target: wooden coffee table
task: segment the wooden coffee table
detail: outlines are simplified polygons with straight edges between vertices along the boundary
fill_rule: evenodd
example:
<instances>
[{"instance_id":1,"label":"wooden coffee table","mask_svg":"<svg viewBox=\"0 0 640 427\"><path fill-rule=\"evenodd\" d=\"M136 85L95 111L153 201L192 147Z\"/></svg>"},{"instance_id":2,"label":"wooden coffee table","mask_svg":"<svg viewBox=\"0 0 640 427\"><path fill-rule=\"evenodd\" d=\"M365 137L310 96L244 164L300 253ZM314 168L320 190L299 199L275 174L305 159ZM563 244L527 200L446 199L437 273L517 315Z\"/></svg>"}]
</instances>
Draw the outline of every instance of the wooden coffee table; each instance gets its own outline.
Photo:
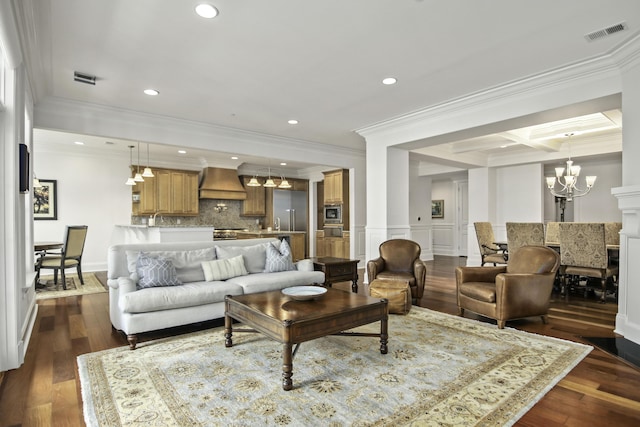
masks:
<instances>
[{"instance_id":1,"label":"wooden coffee table","mask_svg":"<svg viewBox=\"0 0 640 427\"><path fill-rule=\"evenodd\" d=\"M387 355L388 329L388 312L386 299L379 299L340 290L329 288L326 294L317 299L308 301L297 301L282 294L280 290L237 296L225 296L225 347L232 347L232 332L259 332L274 340L282 343L283 364L282 385L284 390L292 390L293 359L300 343L329 335L380 337L380 352ZM377 321L381 322L380 334L368 333L346 332L350 329ZM252 329L232 329L233 318Z\"/></svg>"}]
</instances>

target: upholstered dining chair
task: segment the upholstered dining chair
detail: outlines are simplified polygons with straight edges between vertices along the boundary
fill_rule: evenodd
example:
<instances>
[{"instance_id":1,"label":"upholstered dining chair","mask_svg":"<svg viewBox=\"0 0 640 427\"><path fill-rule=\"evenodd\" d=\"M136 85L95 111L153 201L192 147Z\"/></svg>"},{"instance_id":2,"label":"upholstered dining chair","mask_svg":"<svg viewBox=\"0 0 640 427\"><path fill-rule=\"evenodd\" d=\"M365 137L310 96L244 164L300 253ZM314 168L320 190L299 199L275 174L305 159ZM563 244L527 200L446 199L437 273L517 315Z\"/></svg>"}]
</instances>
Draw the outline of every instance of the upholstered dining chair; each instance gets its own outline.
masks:
<instances>
[{"instance_id":1,"label":"upholstered dining chair","mask_svg":"<svg viewBox=\"0 0 640 427\"><path fill-rule=\"evenodd\" d=\"M522 246L544 246L545 242L544 223L507 222L506 225L507 239L509 258Z\"/></svg>"},{"instance_id":2,"label":"upholstered dining chair","mask_svg":"<svg viewBox=\"0 0 640 427\"><path fill-rule=\"evenodd\" d=\"M506 321L510 320L535 316L541 316L543 322L547 324L547 315L555 274L559 267L560 256L557 252L544 246L524 246L509 256L509 262L507 266L485 267L456 267L456 287L457 301L460 317L467 310L496 320L499 328L504 328Z\"/></svg>"},{"instance_id":3,"label":"upholstered dining chair","mask_svg":"<svg viewBox=\"0 0 640 427\"><path fill-rule=\"evenodd\" d=\"M544 237L545 245L550 246L560 246L560 230L559 226L560 222L548 222L546 225Z\"/></svg>"},{"instance_id":4,"label":"upholstered dining chair","mask_svg":"<svg viewBox=\"0 0 640 427\"><path fill-rule=\"evenodd\" d=\"M604 222L605 230L605 239L606 245L620 245L620 232L622 228L622 222Z\"/></svg>"},{"instance_id":5,"label":"upholstered dining chair","mask_svg":"<svg viewBox=\"0 0 640 427\"><path fill-rule=\"evenodd\" d=\"M412 300L415 303L422 298L424 291L426 272L426 267L420 258L421 248L419 244L413 241L404 239L392 239L384 242L379 245L379 257L367 262L367 271L369 283L376 279L402 280L407 282L411 290Z\"/></svg>"},{"instance_id":6,"label":"upholstered dining chair","mask_svg":"<svg viewBox=\"0 0 640 427\"><path fill-rule=\"evenodd\" d=\"M583 277L598 278L600 282L602 293L600 301L606 303L606 282L608 278L617 278L618 272L618 266L610 262L606 245L605 223L573 223L560 223L560 250L563 279L563 293L568 297L569 284L577 282L576 278ZM585 295L588 289L585 285Z\"/></svg>"},{"instance_id":7,"label":"upholstered dining chair","mask_svg":"<svg viewBox=\"0 0 640 427\"><path fill-rule=\"evenodd\" d=\"M66 282L65 271L66 269L75 267L79 278L82 285L84 285L81 268L81 260L86 239L87 230L88 226L67 226L65 232L64 245L61 251L60 255L45 255L39 263L38 277L41 269L54 269L54 284L57 285L58 270L60 270L63 289L66 289Z\"/></svg>"},{"instance_id":8,"label":"upholstered dining chair","mask_svg":"<svg viewBox=\"0 0 640 427\"><path fill-rule=\"evenodd\" d=\"M491 263L495 266L498 264L507 264L507 259L506 254L499 248L495 244L495 238L491 222L474 222L475 230L481 256L481 267L486 263Z\"/></svg>"}]
</instances>

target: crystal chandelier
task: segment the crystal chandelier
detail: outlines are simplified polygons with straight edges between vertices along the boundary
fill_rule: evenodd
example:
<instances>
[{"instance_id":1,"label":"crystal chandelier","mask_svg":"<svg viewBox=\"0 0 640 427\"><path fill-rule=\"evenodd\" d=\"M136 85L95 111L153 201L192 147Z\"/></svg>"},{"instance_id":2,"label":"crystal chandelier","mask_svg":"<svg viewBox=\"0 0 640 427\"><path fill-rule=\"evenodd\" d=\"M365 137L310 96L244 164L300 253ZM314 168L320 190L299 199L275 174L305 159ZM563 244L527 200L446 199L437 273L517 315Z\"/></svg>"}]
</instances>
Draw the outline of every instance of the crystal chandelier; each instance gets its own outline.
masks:
<instances>
[{"instance_id":1,"label":"crystal chandelier","mask_svg":"<svg viewBox=\"0 0 640 427\"><path fill-rule=\"evenodd\" d=\"M549 190L553 196L566 199L566 201L572 201L574 197L580 197L588 194L594 185L594 184L598 176L586 176L586 188L584 189L577 188L577 183L581 168L579 165L574 165L571 159L570 140L569 138L569 157L566 163L566 175L564 166L555 168L556 173L556 177L546 177L546 183ZM565 135L570 138L573 136L573 132ZM559 185L560 189L556 191L556 181Z\"/></svg>"}]
</instances>

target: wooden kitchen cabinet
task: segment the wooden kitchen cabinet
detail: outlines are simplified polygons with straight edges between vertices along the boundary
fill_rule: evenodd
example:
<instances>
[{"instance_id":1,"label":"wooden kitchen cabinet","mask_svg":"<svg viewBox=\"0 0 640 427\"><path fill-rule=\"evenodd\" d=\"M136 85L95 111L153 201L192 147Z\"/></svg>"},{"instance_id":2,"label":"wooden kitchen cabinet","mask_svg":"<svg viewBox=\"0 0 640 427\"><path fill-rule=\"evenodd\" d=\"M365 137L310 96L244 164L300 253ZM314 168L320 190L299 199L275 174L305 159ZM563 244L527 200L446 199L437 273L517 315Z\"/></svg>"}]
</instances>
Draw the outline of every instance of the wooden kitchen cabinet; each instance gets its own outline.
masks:
<instances>
[{"instance_id":1,"label":"wooden kitchen cabinet","mask_svg":"<svg viewBox=\"0 0 640 427\"><path fill-rule=\"evenodd\" d=\"M242 182L247 194L246 199L241 202L241 216L255 216L262 217L266 215L266 203L265 188L262 186L253 187L247 185L252 177L250 176L242 176Z\"/></svg>"},{"instance_id":2,"label":"wooden kitchen cabinet","mask_svg":"<svg viewBox=\"0 0 640 427\"><path fill-rule=\"evenodd\" d=\"M145 178L144 182L136 184L131 190L139 201L134 203L132 211L134 215L152 215L158 212L164 215L179 215L183 216L198 215L199 210L198 195L198 171L188 171L154 168L154 178Z\"/></svg>"},{"instance_id":3,"label":"wooden kitchen cabinet","mask_svg":"<svg viewBox=\"0 0 640 427\"><path fill-rule=\"evenodd\" d=\"M348 175L348 171L341 169L336 171L324 172L324 204L327 205L348 203L349 198Z\"/></svg>"},{"instance_id":4,"label":"wooden kitchen cabinet","mask_svg":"<svg viewBox=\"0 0 640 427\"><path fill-rule=\"evenodd\" d=\"M323 231L316 231L316 257L350 258L350 237L348 232L343 232L343 237L325 237Z\"/></svg>"}]
</instances>

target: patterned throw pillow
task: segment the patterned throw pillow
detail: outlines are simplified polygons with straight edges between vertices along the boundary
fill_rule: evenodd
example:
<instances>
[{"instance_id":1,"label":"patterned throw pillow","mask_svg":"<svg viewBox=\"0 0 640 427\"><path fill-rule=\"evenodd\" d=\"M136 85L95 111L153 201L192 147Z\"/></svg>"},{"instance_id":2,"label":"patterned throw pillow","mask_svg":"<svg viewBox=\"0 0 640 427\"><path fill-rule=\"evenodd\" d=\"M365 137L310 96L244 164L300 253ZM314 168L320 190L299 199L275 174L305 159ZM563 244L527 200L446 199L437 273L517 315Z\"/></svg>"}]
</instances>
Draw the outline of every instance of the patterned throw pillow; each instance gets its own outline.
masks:
<instances>
[{"instance_id":1,"label":"patterned throw pillow","mask_svg":"<svg viewBox=\"0 0 640 427\"><path fill-rule=\"evenodd\" d=\"M232 258L208 261L204 261L201 263L205 278L206 281L218 281L249 274L245 267L242 254Z\"/></svg>"},{"instance_id":2,"label":"patterned throw pillow","mask_svg":"<svg viewBox=\"0 0 640 427\"><path fill-rule=\"evenodd\" d=\"M150 257L147 253L141 252L136 263L138 277L137 288L140 289L155 287L173 286L182 285L182 282L177 278L176 269L171 261L162 257Z\"/></svg>"},{"instance_id":3,"label":"patterned throw pillow","mask_svg":"<svg viewBox=\"0 0 640 427\"><path fill-rule=\"evenodd\" d=\"M267 246L265 272L275 272L296 270L295 266L292 261L291 249L286 240L282 240L279 251L274 244L270 244Z\"/></svg>"}]
</instances>

